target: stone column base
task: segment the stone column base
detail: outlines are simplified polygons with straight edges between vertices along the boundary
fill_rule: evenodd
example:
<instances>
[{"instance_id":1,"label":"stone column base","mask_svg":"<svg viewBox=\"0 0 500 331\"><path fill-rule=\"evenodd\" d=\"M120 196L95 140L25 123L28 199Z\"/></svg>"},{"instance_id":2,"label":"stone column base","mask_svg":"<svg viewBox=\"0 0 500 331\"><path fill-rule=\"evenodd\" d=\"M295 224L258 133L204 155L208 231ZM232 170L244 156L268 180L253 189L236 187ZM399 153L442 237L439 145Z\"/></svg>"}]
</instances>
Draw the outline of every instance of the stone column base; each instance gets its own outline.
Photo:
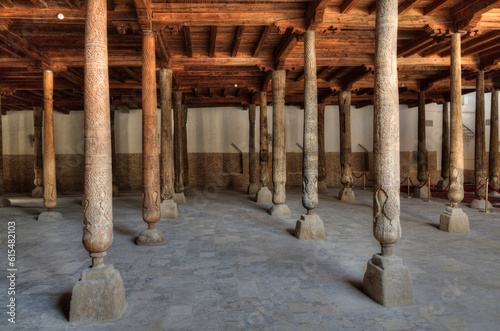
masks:
<instances>
[{"instance_id":1,"label":"stone column base","mask_svg":"<svg viewBox=\"0 0 500 331\"><path fill-rule=\"evenodd\" d=\"M43 193L44 189L43 186L37 186L32 192L32 197L35 198L43 198Z\"/></svg>"},{"instance_id":2,"label":"stone column base","mask_svg":"<svg viewBox=\"0 0 500 331\"><path fill-rule=\"evenodd\" d=\"M272 201L272 193L267 186L262 186L259 190L256 195L255 200L258 203L271 203Z\"/></svg>"},{"instance_id":3,"label":"stone column base","mask_svg":"<svg viewBox=\"0 0 500 331\"><path fill-rule=\"evenodd\" d=\"M113 184L112 187L112 197L119 197L119 190L117 185Z\"/></svg>"},{"instance_id":4,"label":"stone column base","mask_svg":"<svg viewBox=\"0 0 500 331\"><path fill-rule=\"evenodd\" d=\"M428 199L429 197L427 184L426 186L419 188L415 187L414 192L414 198Z\"/></svg>"},{"instance_id":5,"label":"stone column base","mask_svg":"<svg viewBox=\"0 0 500 331\"><path fill-rule=\"evenodd\" d=\"M273 205L269 212L271 216L280 216L291 215L291 213L288 206L285 204L279 204L277 205Z\"/></svg>"},{"instance_id":6,"label":"stone column base","mask_svg":"<svg viewBox=\"0 0 500 331\"><path fill-rule=\"evenodd\" d=\"M176 204L179 205L187 204L186 199L183 191L179 193L174 193L174 195L173 199Z\"/></svg>"},{"instance_id":7,"label":"stone column base","mask_svg":"<svg viewBox=\"0 0 500 331\"><path fill-rule=\"evenodd\" d=\"M489 197L494 197L499 198L500 196L500 194L495 191L493 191L489 193Z\"/></svg>"},{"instance_id":8,"label":"stone column base","mask_svg":"<svg viewBox=\"0 0 500 331\"><path fill-rule=\"evenodd\" d=\"M318 184L318 193L322 194L326 194L328 193L328 189L327 186L326 181L319 181Z\"/></svg>"},{"instance_id":9,"label":"stone column base","mask_svg":"<svg viewBox=\"0 0 500 331\"><path fill-rule=\"evenodd\" d=\"M83 271L81 279L73 288L70 306L70 322L82 322L90 323L96 321L111 321L121 318L127 309L127 303L125 297L125 292L121 276L119 271L115 270L111 264L97 269L90 268Z\"/></svg>"},{"instance_id":10,"label":"stone column base","mask_svg":"<svg viewBox=\"0 0 500 331\"><path fill-rule=\"evenodd\" d=\"M352 189L353 188L342 188L339 192L339 194L338 199L342 201L351 201L355 200L355 195Z\"/></svg>"},{"instance_id":11,"label":"stone column base","mask_svg":"<svg viewBox=\"0 0 500 331\"><path fill-rule=\"evenodd\" d=\"M445 190L449 183L449 180L447 179L443 180L440 180L437 185L436 188L439 190Z\"/></svg>"},{"instance_id":12,"label":"stone column base","mask_svg":"<svg viewBox=\"0 0 500 331\"><path fill-rule=\"evenodd\" d=\"M484 199L476 199L472 201L470 205L470 208L474 208L483 211L485 210L485 204L486 200ZM488 207L489 211L492 207L492 204L488 201Z\"/></svg>"},{"instance_id":13,"label":"stone column base","mask_svg":"<svg viewBox=\"0 0 500 331\"><path fill-rule=\"evenodd\" d=\"M256 183L250 183L247 189L247 194L250 195L255 195L257 193L259 189L259 185Z\"/></svg>"},{"instance_id":14,"label":"stone column base","mask_svg":"<svg viewBox=\"0 0 500 331\"><path fill-rule=\"evenodd\" d=\"M155 229L144 229L136 239L135 241L136 245L143 246L160 246L166 244L167 240L165 236L161 230Z\"/></svg>"},{"instance_id":15,"label":"stone column base","mask_svg":"<svg viewBox=\"0 0 500 331\"><path fill-rule=\"evenodd\" d=\"M168 200L163 200L161 203L161 219L174 219L178 217L179 215L177 205L174 201L173 199L166 199Z\"/></svg>"},{"instance_id":16,"label":"stone column base","mask_svg":"<svg viewBox=\"0 0 500 331\"><path fill-rule=\"evenodd\" d=\"M10 200L4 197L0 197L0 208L7 207L11 206L11 204Z\"/></svg>"},{"instance_id":17,"label":"stone column base","mask_svg":"<svg viewBox=\"0 0 500 331\"><path fill-rule=\"evenodd\" d=\"M325 238L324 226L323 222L319 216L315 214L311 215L301 215L301 219L297 221L294 235L299 239L304 240L324 240Z\"/></svg>"},{"instance_id":18,"label":"stone column base","mask_svg":"<svg viewBox=\"0 0 500 331\"><path fill-rule=\"evenodd\" d=\"M445 211L440 215L440 224L439 229L443 231L454 233L468 233L470 232L468 216L464 213L462 209L460 208L447 207Z\"/></svg>"},{"instance_id":19,"label":"stone column base","mask_svg":"<svg viewBox=\"0 0 500 331\"><path fill-rule=\"evenodd\" d=\"M40 214L37 219L39 221L53 221L62 219L62 214L58 212L50 211L52 212L45 211Z\"/></svg>"},{"instance_id":20,"label":"stone column base","mask_svg":"<svg viewBox=\"0 0 500 331\"><path fill-rule=\"evenodd\" d=\"M412 281L409 270L402 262L401 258L396 256L386 257L376 254L368 261L367 268L363 281L363 290L368 296L378 303L385 306L397 306L410 305L414 303Z\"/></svg>"}]
</instances>

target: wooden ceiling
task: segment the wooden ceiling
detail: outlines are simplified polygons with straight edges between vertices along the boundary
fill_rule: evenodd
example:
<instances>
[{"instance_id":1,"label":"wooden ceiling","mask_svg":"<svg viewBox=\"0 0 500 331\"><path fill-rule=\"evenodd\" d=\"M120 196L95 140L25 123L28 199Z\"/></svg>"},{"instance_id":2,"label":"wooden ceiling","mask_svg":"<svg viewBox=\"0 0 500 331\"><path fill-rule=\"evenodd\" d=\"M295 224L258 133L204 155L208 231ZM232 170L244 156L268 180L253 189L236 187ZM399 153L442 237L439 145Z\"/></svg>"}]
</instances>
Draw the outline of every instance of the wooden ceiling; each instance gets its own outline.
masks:
<instances>
[{"instance_id":1,"label":"wooden ceiling","mask_svg":"<svg viewBox=\"0 0 500 331\"><path fill-rule=\"evenodd\" d=\"M375 28L375 0L238 0L108 0L109 71L112 107L125 112L130 108L141 108L141 57L142 31L152 29L156 35L157 67L174 69L174 88L184 92L184 103L191 107L244 106L259 101L257 91L271 91L270 70L283 69L287 71L286 104L303 105L303 34L306 29L315 29L319 101L336 105L338 90L353 90L352 102L359 108L373 103L373 67ZM63 113L83 109L83 64L85 0L0 0L0 92L2 96L2 110L23 110L42 105L42 69L51 69L55 72L54 109ZM491 88L500 78L500 0L399 0L398 69L401 103L416 105L418 89L426 89L427 102L443 102L449 93L449 56L451 32L462 32L463 93L475 90L475 71L485 69L486 87ZM272 103L272 93L268 93L268 100ZM58 19L58 14L64 14L64 19Z\"/></svg>"}]
</instances>

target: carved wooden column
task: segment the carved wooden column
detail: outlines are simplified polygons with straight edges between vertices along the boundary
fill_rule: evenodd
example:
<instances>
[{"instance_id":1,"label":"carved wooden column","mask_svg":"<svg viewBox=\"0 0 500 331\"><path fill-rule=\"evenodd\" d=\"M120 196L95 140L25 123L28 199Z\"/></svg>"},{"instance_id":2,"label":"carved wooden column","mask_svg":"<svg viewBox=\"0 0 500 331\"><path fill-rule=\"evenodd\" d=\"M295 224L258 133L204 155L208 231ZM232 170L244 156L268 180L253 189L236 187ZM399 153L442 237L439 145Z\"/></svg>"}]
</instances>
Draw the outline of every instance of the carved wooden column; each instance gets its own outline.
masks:
<instances>
[{"instance_id":1,"label":"carved wooden column","mask_svg":"<svg viewBox=\"0 0 500 331\"><path fill-rule=\"evenodd\" d=\"M350 111L351 105L351 91L339 91L339 111L340 145L341 182L343 187L339 192L339 200L346 201L350 201L355 200L355 195L352 189L353 182L352 169L351 135Z\"/></svg>"},{"instance_id":2,"label":"carved wooden column","mask_svg":"<svg viewBox=\"0 0 500 331\"><path fill-rule=\"evenodd\" d=\"M162 200L161 205L161 219L174 219L178 217L178 210L177 205L174 201L174 164L173 143L172 120L172 70L168 69L160 69L160 88L161 110L161 168L160 172L161 186L161 196Z\"/></svg>"},{"instance_id":3,"label":"carved wooden column","mask_svg":"<svg viewBox=\"0 0 500 331\"><path fill-rule=\"evenodd\" d=\"M248 112L249 118L249 182L250 182L247 190L247 194L252 195L256 194L259 188L258 182L258 164L257 159L255 153L255 126L256 108L256 104L250 104Z\"/></svg>"},{"instance_id":4,"label":"carved wooden column","mask_svg":"<svg viewBox=\"0 0 500 331\"><path fill-rule=\"evenodd\" d=\"M92 267L83 271L79 282L74 286L71 299L70 312L70 322L109 320L121 318L127 306L123 284L119 271L115 270L112 265L104 265L104 257L113 240L112 185L112 158L110 130L110 113L107 45L107 4L105 0L95 0L87 3L86 12L84 63L84 110L85 168L84 190L83 245L92 258Z\"/></svg>"},{"instance_id":5,"label":"carved wooden column","mask_svg":"<svg viewBox=\"0 0 500 331\"><path fill-rule=\"evenodd\" d=\"M488 175L486 154L485 131L485 113L484 90L484 70L479 70L476 77L476 99L475 122L475 185L477 189L484 184L483 188L475 192L475 194L479 199L473 200L470 206L481 210L485 210L485 198L487 190L486 185L486 178ZM492 207L489 202L489 207Z\"/></svg>"},{"instance_id":6,"label":"carved wooden column","mask_svg":"<svg viewBox=\"0 0 500 331\"><path fill-rule=\"evenodd\" d=\"M273 70L272 75L273 105L273 142L272 165L273 189L273 206L270 211L271 215L276 216L291 215L290 211L286 203L286 188L285 190L287 172L286 171L286 151L285 128L285 92L286 72L283 70Z\"/></svg>"},{"instance_id":7,"label":"carved wooden column","mask_svg":"<svg viewBox=\"0 0 500 331\"><path fill-rule=\"evenodd\" d=\"M441 167L441 176L443 179L439 181L438 185L438 189L442 190L446 189L446 188L449 183L450 161L450 152L449 129L449 120L448 103L444 102L442 106L443 110L442 114L442 144Z\"/></svg>"},{"instance_id":8,"label":"carved wooden column","mask_svg":"<svg viewBox=\"0 0 500 331\"><path fill-rule=\"evenodd\" d=\"M325 237L323 221L314 211L318 204L318 194L317 190L318 182L318 119L317 96L316 58L315 45L315 31L307 30L304 35L304 118L303 141L303 176L302 203L307 212L306 214L302 214L300 219L296 224L295 235L298 239L311 240L324 239Z\"/></svg>"},{"instance_id":9,"label":"carved wooden column","mask_svg":"<svg viewBox=\"0 0 500 331\"><path fill-rule=\"evenodd\" d=\"M32 198L43 198L43 152L42 141L43 119L43 108L39 107L34 107L33 111L34 129L34 139L33 143L34 147L34 174L35 176L34 183L36 187L32 192Z\"/></svg>"},{"instance_id":10,"label":"carved wooden column","mask_svg":"<svg viewBox=\"0 0 500 331\"><path fill-rule=\"evenodd\" d=\"M257 192L255 200L259 203L267 202L272 202L272 194L268 187L269 180L268 169L269 158L268 151L269 147L268 136L268 125L267 102L267 92L261 90L260 95L260 159L260 168L259 166L260 174L260 182L261 186L258 192Z\"/></svg>"},{"instance_id":11,"label":"carved wooden column","mask_svg":"<svg viewBox=\"0 0 500 331\"><path fill-rule=\"evenodd\" d=\"M450 94L450 187L448 193L448 197L452 206L447 208L440 216L440 229L444 231L453 232L469 232L469 223L467 215L459 207L459 203L463 200L464 194L463 181L463 170L464 166L463 153L463 136L461 98L461 33L453 33L451 41L450 86L451 93Z\"/></svg>"},{"instance_id":12,"label":"carved wooden column","mask_svg":"<svg viewBox=\"0 0 500 331\"><path fill-rule=\"evenodd\" d=\"M1 94L0 96L0 208L3 207L8 207L11 205L10 200L6 199L8 198L3 197L4 191L4 182L3 161L3 134L2 125L1 104ZM0 237L0 243L1 241L1 235Z\"/></svg>"},{"instance_id":13,"label":"carved wooden column","mask_svg":"<svg viewBox=\"0 0 500 331\"><path fill-rule=\"evenodd\" d=\"M368 263L363 282L364 291L374 300L380 304L389 306L413 304L413 291L412 282L408 268L404 265L399 257L392 255L392 246L401 238L399 189L400 181L399 145L399 111L397 65L398 0L377 0L376 19L375 50L374 131L374 170L373 205L374 211L373 232L375 237L381 244L381 254L375 254Z\"/></svg>"},{"instance_id":14,"label":"carved wooden column","mask_svg":"<svg viewBox=\"0 0 500 331\"><path fill-rule=\"evenodd\" d=\"M418 92L418 131L417 172L417 178L420 183L421 188L415 188L414 195L417 198L428 199L428 187L422 185L427 181L428 177L427 175L428 171L428 163L426 143L426 132L425 95L425 91L422 90Z\"/></svg>"},{"instance_id":15,"label":"carved wooden column","mask_svg":"<svg viewBox=\"0 0 500 331\"><path fill-rule=\"evenodd\" d=\"M44 118L44 143L43 166L44 200L44 206L48 210L42 213L38 216L38 220L43 220L50 221L63 218L61 214L52 210L56 207L57 192L56 185L56 166L55 161L54 138L53 107L53 72L46 69L43 73L44 101L44 109L45 113Z\"/></svg>"},{"instance_id":16,"label":"carved wooden column","mask_svg":"<svg viewBox=\"0 0 500 331\"><path fill-rule=\"evenodd\" d=\"M186 204L186 199L184 193L184 172L183 141L184 143L182 132L182 92L178 91L173 91L173 103L174 125L174 169L175 173L174 182L174 199L175 203L180 204Z\"/></svg>"},{"instance_id":17,"label":"carved wooden column","mask_svg":"<svg viewBox=\"0 0 500 331\"><path fill-rule=\"evenodd\" d=\"M188 113L188 109L187 105L182 105L182 146L183 168L183 175L184 187L184 191L185 193L189 185L189 167L188 156L187 133L187 125Z\"/></svg>"},{"instance_id":18,"label":"carved wooden column","mask_svg":"<svg viewBox=\"0 0 500 331\"><path fill-rule=\"evenodd\" d=\"M489 176L491 185L498 191L500 188L500 167L499 144L499 128L498 105L498 89L493 89L491 93L491 116L490 137L489 160ZM500 196L499 194L493 191L490 195L496 197Z\"/></svg>"},{"instance_id":19,"label":"carved wooden column","mask_svg":"<svg viewBox=\"0 0 500 331\"><path fill-rule=\"evenodd\" d=\"M117 167L116 148L115 127L115 113L114 109L111 109L110 114L111 135L112 157L112 196L114 197L118 197L119 195L119 189L116 183L117 183Z\"/></svg>"},{"instance_id":20,"label":"carved wooden column","mask_svg":"<svg viewBox=\"0 0 500 331\"><path fill-rule=\"evenodd\" d=\"M159 152L157 128L158 127L157 118L156 66L155 61L155 41L154 34L150 31L143 31L143 49L142 84L142 126L143 182L143 219L148 225L148 229L143 230L140 235L136 238L136 244L140 245L151 246L162 245L166 243L166 238L162 231L155 228L156 224L160 218L161 214L161 209L160 207L161 201L159 161Z\"/></svg>"},{"instance_id":21,"label":"carved wooden column","mask_svg":"<svg viewBox=\"0 0 500 331\"><path fill-rule=\"evenodd\" d=\"M318 105L318 159L319 157L318 166L318 193L327 194L328 190L326 182L327 175L326 164L325 139L324 132L324 127L325 105L323 102Z\"/></svg>"}]
</instances>

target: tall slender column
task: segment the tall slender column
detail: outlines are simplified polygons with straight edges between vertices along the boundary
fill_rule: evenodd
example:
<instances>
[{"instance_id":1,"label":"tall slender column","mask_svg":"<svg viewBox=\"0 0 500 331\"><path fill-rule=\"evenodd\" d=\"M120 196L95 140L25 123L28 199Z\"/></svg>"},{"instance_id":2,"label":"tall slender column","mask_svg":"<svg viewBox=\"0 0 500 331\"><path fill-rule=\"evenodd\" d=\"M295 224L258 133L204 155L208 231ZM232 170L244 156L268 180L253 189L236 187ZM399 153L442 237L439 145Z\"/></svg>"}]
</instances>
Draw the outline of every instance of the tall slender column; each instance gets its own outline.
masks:
<instances>
[{"instance_id":1,"label":"tall slender column","mask_svg":"<svg viewBox=\"0 0 500 331\"><path fill-rule=\"evenodd\" d=\"M107 4L105 0L96 0L87 2L85 27L84 74L84 129L85 149L84 200L83 229L83 245L92 258L92 267L82 271L81 279L73 288L70 307L70 322L108 320L121 318L127 306L123 284L119 271L115 270L112 265L104 265L104 257L113 240L112 185L112 158L110 130L110 115L107 44Z\"/></svg>"},{"instance_id":2,"label":"tall slender column","mask_svg":"<svg viewBox=\"0 0 500 331\"><path fill-rule=\"evenodd\" d=\"M178 217L178 210L177 205L174 201L174 164L173 143L172 120L172 70L168 69L160 69L160 88L161 110L161 168L160 172L161 186L161 196L162 200L161 207L161 219L174 219Z\"/></svg>"},{"instance_id":3,"label":"tall slender column","mask_svg":"<svg viewBox=\"0 0 500 331\"><path fill-rule=\"evenodd\" d=\"M459 203L463 200L464 194L463 181L463 170L464 166L463 153L463 136L461 98L461 33L453 33L451 40L450 87L450 184L448 195L451 205L440 215L440 229L449 232L470 232L469 227L469 221L467 216L459 207Z\"/></svg>"},{"instance_id":4,"label":"tall slender column","mask_svg":"<svg viewBox=\"0 0 500 331\"><path fill-rule=\"evenodd\" d=\"M188 113L188 109L187 105L182 105L182 148L183 166L183 170L184 192L186 192L186 189L189 185L189 166L188 157L187 134L187 125Z\"/></svg>"},{"instance_id":5,"label":"tall slender column","mask_svg":"<svg viewBox=\"0 0 500 331\"><path fill-rule=\"evenodd\" d=\"M318 180L318 123L317 88L316 63L315 40L315 31L307 30L304 35L304 118L303 141L303 177L302 203L307 212L306 214L302 214L300 219L296 223L295 236L299 239L309 240L324 239L325 237L323 221L314 211L318 204L318 194L317 190Z\"/></svg>"},{"instance_id":6,"label":"tall slender column","mask_svg":"<svg viewBox=\"0 0 500 331\"><path fill-rule=\"evenodd\" d=\"M44 119L44 145L43 164L44 202L44 206L48 210L42 213L38 216L38 220L52 221L53 220L62 218L61 214L52 210L56 207L57 192L56 185L56 166L55 161L54 138L53 107L53 72L46 69L43 73L44 103L44 108L45 112Z\"/></svg>"},{"instance_id":7,"label":"tall slender column","mask_svg":"<svg viewBox=\"0 0 500 331\"><path fill-rule=\"evenodd\" d=\"M116 148L115 127L115 113L114 109L111 109L110 114L111 135L112 157L112 196L114 197L118 197L119 195L119 189L116 183L117 183L117 167Z\"/></svg>"},{"instance_id":8,"label":"tall slender column","mask_svg":"<svg viewBox=\"0 0 500 331\"><path fill-rule=\"evenodd\" d=\"M441 167L441 177L444 179L439 181L438 186L439 190L445 190L449 182L450 162L450 151L449 128L449 120L448 103L444 102L442 106L443 110L442 115L442 144Z\"/></svg>"},{"instance_id":9,"label":"tall slender column","mask_svg":"<svg viewBox=\"0 0 500 331\"><path fill-rule=\"evenodd\" d=\"M257 203L272 202L272 194L268 187L269 178L268 173L268 165L269 161L268 148L268 125L267 102L267 92L261 90L260 95L260 159L260 166L259 168L260 172L259 176L261 187L257 193L255 199Z\"/></svg>"},{"instance_id":10,"label":"tall slender column","mask_svg":"<svg viewBox=\"0 0 500 331\"><path fill-rule=\"evenodd\" d=\"M499 128L498 105L498 90L493 88L491 95L491 116L490 137L489 160L489 176L491 185L498 191L500 188L500 168L499 145ZM497 197L500 195L494 191L489 195Z\"/></svg>"},{"instance_id":11,"label":"tall slender column","mask_svg":"<svg viewBox=\"0 0 500 331\"><path fill-rule=\"evenodd\" d=\"M158 125L157 120L156 64L155 63L155 39L152 31L143 31L143 45L142 88L142 132L143 178L143 219L148 225L148 229L143 230L140 235L136 238L136 244L140 245L151 246L162 245L166 243L166 238L162 231L155 228L156 224L160 218L161 214L161 200L158 139L157 129Z\"/></svg>"},{"instance_id":12,"label":"tall slender column","mask_svg":"<svg viewBox=\"0 0 500 331\"><path fill-rule=\"evenodd\" d=\"M350 109L351 107L351 91L341 91L339 94L339 113L340 135L340 153L341 175L341 183L343 187L339 192L339 200L346 201L350 201L355 200L355 195L352 189L353 182L352 169L351 137Z\"/></svg>"},{"instance_id":13,"label":"tall slender column","mask_svg":"<svg viewBox=\"0 0 500 331\"><path fill-rule=\"evenodd\" d=\"M257 181L258 181L258 164L257 159L255 153L255 126L256 108L256 104L250 104L248 112L249 118L249 182L250 182L247 190L247 194L252 195L256 194L259 188Z\"/></svg>"},{"instance_id":14,"label":"tall slender column","mask_svg":"<svg viewBox=\"0 0 500 331\"><path fill-rule=\"evenodd\" d=\"M8 198L3 197L4 191L4 186L3 159L3 134L2 125L1 104L1 94L0 97L0 207L8 207L11 205L10 200L6 199ZM1 235L0 237L0 243L1 241Z\"/></svg>"},{"instance_id":15,"label":"tall slender column","mask_svg":"<svg viewBox=\"0 0 500 331\"><path fill-rule=\"evenodd\" d=\"M321 102L318 106L318 161L318 193L328 194L328 190L326 182L327 175L326 164L325 142L324 127L325 104Z\"/></svg>"},{"instance_id":16,"label":"tall slender column","mask_svg":"<svg viewBox=\"0 0 500 331\"><path fill-rule=\"evenodd\" d=\"M32 198L43 198L43 152L42 141L43 119L43 108L39 107L34 107L33 111L34 129L34 172L35 178L34 180L35 188L32 192Z\"/></svg>"},{"instance_id":17,"label":"tall slender column","mask_svg":"<svg viewBox=\"0 0 500 331\"><path fill-rule=\"evenodd\" d=\"M364 291L374 300L380 304L389 306L413 304L413 289L410 274L408 269L399 257L392 255L392 246L401 238L399 189L400 181L399 146L399 111L397 65L398 0L377 0L375 47L374 135L374 162L373 213L374 217L373 226L374 237L381 243L381 254L375 254L368 263L363 282Z\"/></svg>"},{"instance_id":18,"label":"tall slender column","mask_svg":"<svg viewBox=\"0 0 500 331\"><path fill-rule=\"evenodd\" d=\"M175 173L174 186L174 201L178 204L186 204L186 199L184 193L184 164L183 149L182 122L182 92L178 91L173 91L173 103L174 125L174 169Z\"/></svg>"},{"instance_id":19,"label":"tall slender column","mask_svg":"<svg viewBox=\"0 0 500 331\"><path fill-rule=\"evenodd\" d=\"M273 70L272 75L273 103L273 141L272 164L273 190L273 206L270 211L271 215L276 216L291 215L290 211L286 203L286 191L285 187L287 174L286 169L286 151L285 128L285 92L286 72L283 70Z\"/></svg>"},{"instance_id":20,"label":"tall slender column","mask_svg":"<svg viewBox=\"0 0 500 331\"><path fill-rule=\"evenodd\" d=\"M480 200L473 200L470 207L484 210L486 201L485 198L487 190L486 185L486 178L488 175L487 166L485 136L485 113L484 90L484 70L479 70L476 77L476 99L475 122L475 183L476 189L484 184L483 188L475 192L475 194Z\"/></svg>"},{"instance_id":21,"label":"tall slender column","mask_svg":"<svg viewBox=\"0 0 500 331\"><path fill-rule=\"evenodd\" d=\"M426 143L426 132L425 95L425 91L422 90L418 92L418 136L417 169L417 178L420 183L421 188L415 188L414 196L417 198L428 199L428 188L422 185L427 181L428 175L427 177L428 169L428 162Z\"/></svg>"}]
</instances>

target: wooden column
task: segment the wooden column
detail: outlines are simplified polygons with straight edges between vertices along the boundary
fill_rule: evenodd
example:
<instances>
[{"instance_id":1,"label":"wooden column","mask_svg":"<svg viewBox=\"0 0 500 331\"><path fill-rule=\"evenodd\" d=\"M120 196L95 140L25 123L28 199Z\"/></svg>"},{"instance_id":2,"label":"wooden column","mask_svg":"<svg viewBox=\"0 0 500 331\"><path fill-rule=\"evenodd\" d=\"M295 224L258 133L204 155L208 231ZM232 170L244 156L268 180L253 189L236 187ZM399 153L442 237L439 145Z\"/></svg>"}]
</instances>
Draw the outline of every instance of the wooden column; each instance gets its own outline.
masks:
<instances>
[{"instance_id":1,"label":"wooden column","mask_svg":"<svg viewBox=\"0 0 500 331\"><path fill-rule=\"evenodd\" d=\"M364 291L373 299L379 303L387 306L413 304L413 289L409 269L403 265L400 258L392 255L392 246L401 238L399 189L400 181L399 145L399 111L397 65L398 0L377 0L375 40L375 50L374 131L374 148L373 227L374 236L381 243L381 254L375 254L368 263L363 282Z\"/></svg>"},{"instance_id":2,"label":"wooden column","mask_svg":"<svg viewBox=\"0 0 500 331\"><path fill-rule=\"evenodd\" d=\"M187 125L188 113L188 109L187 105L182 105L182 146L183 168L183 177L184 191L186 191L186 189L189 185L189 166L188 157L187 134Z\"/></svg>"},{"instance_id":3,"label":"wooden column","mask_svg":"<svg viewBox=\"0 0 500 331\"><path fill-rule=\"evenodd\" d=\"M173 146L172 119L172 70L168 69L161 69L160 74L161 111L161 191L161 196L163 200L172 200L174 193L174 169Z\"/></svg>"},{"instance_id":4,"label":"wooden column","mask_svg":"<svg viewBox=\"0 0 500 331\"><path fill-rule=\"evenodd\" d=\"M256 104L250 104L248 112L249 118L249 182L250 182L246 193L252 195L256 194L259 188L258 183L258 164L255 152L255 126L256 108Z\"/></svg>"},{"instance_id":5,"label":"wooden column","mask_svg":"<svg viewBox=\"0 0 500 331\"><path fill-rule=\"evenodd\" d=\"M462 110L461 105L462 101L461 94L461 33L453 33L451 40L450 85L450 180L450 187L448 193L448 197L452 207L447 207L440 217L440 229L444 231L453 232L469 232L469 223L467 215L459 208L459 203L463 200L464 194L463 181L463 170L464 164L463 155L463 139Z\"/></svg>"},{"instance_id":6,"label":"wooden column","mask_svg":"<svg viewBox=\"0 0 500 331\"><path fill-rule=\"evenodd\" d=\"M417 198L428 199L428 186L423 184L428 180L427 172L428 174L427 152L426 143L426 129L425 98L425 91L422 90L418 92L418 119L417 123L418 129L418 135L417 139L418 143L417 150L417 178L420 183L420 187L415 188L414 192L414 196Z\"/></svg>"},{"instance_id":7,"label":"wooden column","mask_svg":"<svg viewBox=\"0 0 500 331\"><path fill-rule=\"evenodd\" d=\"M34 183L36 187L32 192L32 198L43 198L43 151L42 142L43 120L43 108L39 107L34 107L33 111L34 129L34 139L33 143L34 147L34 174L35 176Z\"/></svg>"},{"instance_id":8,"label":"wooden column","mask_svg":"<svg viewBox=\"0 0 500 331\"><path fill-rule=\"evenodd\" d=\"M303 141L303 173L302 204L308 213L302 215L296 224L295 234L298 239L312 240L325 238L324 227L323 222L319 216L314 213L314 209L318 206L318 194L317 190L318 182L318 117L317 94L316 58L315 43L315 31L309 30L304 33L304 118Z\"/></svg>"},{"instance_id":9,"label":"wooden column","mask_svg":"<svg viewBox=\"0 0 500 331\"><path fill-rule=\"evenodd\" d=\"M156 75L155 50L155 39L152 31L143 31L143 39L142 94L142 133L143 137L142 142L143 166L143 220L148 224L148 228L142 232L136 240L136 244L151 246L164 244L166 239L162 231L155 228L156 224L160 218L161 214L160 205L161 201L159 159L157 111Z\"/></svg>"},{"instance_id":10,"label":"wooden column","mask_svg":"<svg viewBox=\"0 0 500 331\"><path fill-rule=\"evenodd\" d=\"M111 109L110 114L111 135L112 157L112 196L114 197L118 197L119 195L119 190L117 184L117 166L116 149L115 128L115 113L114 109Z\"/></svg>"},{"instance_id":11,"label":"wooden column","mask_svg":"<svg viewBox=\"0 0 500 331\"><path fill-rule=\"evenodd\" d=\"M273 142L272 165L273 189L273 205L270 214L275 216L290 215L290 211L286 203L286 192L285 188L286 180L286 151L285 128L285 90L286 72L283 70L273 70L272 75L273 103Z\"/></svg>"},{"instance_id":12,"label":"wooden column","mask_svg":"<svg viewBox=\"0 0 500 331\"><path fill-rule=\"evenodd\" d=\"M500 188L500 168L499 145L499 128L498 105L498 90L493 88L491 98L491 116L490 137L489 160L489 176L491 185L498 191ZM495 192L491 194L494 196L498 196L499 195Z\"/></svg>"},{"instance_id":13,"label":"wooden column","mask_svg":"<svg viewBox=\"0 0 500 331\"><path fill-rule=\"evenodd\" d=\"M107 3L103 0L96 0L87 2L85 26L84 73L84 121L85 159L84 188L83 240L83 245L92 258L92 268L82 271L81 279L73 288L70 310L70 322L106 320L118 319L122 316L127 306L123 284L120 274L112 265L104 265L104 257L113 240L112 175L112 148L111 144L109 82L108 75L107 30Z\"/></svg>"},{"instance_id":14,"label":"wooden column","mask_svg":"<svg viewBox=\"0 0 500 331\"><path fill-rule=\"evenodd\" d=\"M449 183L450 161L450 151L449 128L449 118L448 103L444 102L442 106L443 111L442 114L442 144L441 167L441 176L443 180L439 182L439 189L444 190Z\"/></svg>"},{"instance_id":15,"label":"wooden column","mask_svg":"<svg viewBox=\"0 0 500 331\"><path fill-rule=\"evenodd\" d=\"M351 107L351 91L339 91L339 108L340 154L341 176L341 183L343 186L339 193L339 200L346 201L351 201L355 199L355 195L352 189L353 182L352 169L351 137L350 109Z\"/></svg>"},{"instance_id":16,"label":"wooden column","mask_svg":"<svg viewBox=\"0 0 500 331\"><path fill-rule=\"evenodd\" d=\"M268 188L269 180L268 170L269 158L268 125L267 102L267 92L261 90L260 95L260 158L259 156L260 164L260 168L259 166L260 173L259 177L261 186L259 190L256 195L256 202L260 203L263 202L272 202L272 194Z\"/></svg>"},{"instance_id":17,"label":"wooden column","mask_svg":"<svg viewBox=\"0 0 500 331\"><path fill-rule=\"evenodd\" d=\"M10 200L7 199L3 197L4 191L4 182L3 161L3 133L2 124L1 103L1 94L0 96L0 207L6 207L10 206ZM1 235L0 237L0 243L1 241Z\"/></svg>"},{"instance_id":18,"label":"wooden column","mask_svg":"<svg viewBox=\"0 0 500 331\"><path fill-rule=\"evenodd\" d=\"M327 176L326 163L325 140L324 127L325 107L325 103L319 103L318 106L318 193L322 193L326 194L328 191L326 181Z\"/></svg>"},{"instance_id":19,"label":"wooden column","mask_svg":"<svg viewBox=\"0 0 500 331\"><path fill-rule=\"evenodd\" d=\"M178 91L173 91L173 103L174 125L174 172L175 170L174 189L175 192L174 197L174 201L178 204L185 204L186 202L184 194L184 172L183 141L184 143L182 132L182 92Z\"/></svg>"},{"instance_id":20,"label":"wooden column","mask_svg":"<svg viewBox=\"0 0 500 331\"><path fill-rule=\"evenodd\" d=\"M475 186L477 188L486 183L487 171L486 149L485 138L485 113L484 90L484 70L478 70L476 78L476 98L475 121ZM483 189L476 191L475 195L481 199L485 199L486 189L485 186ZM484 202L483 205L482 209L484 209Z\"/></svg>"},{"instance_id":21,"label":"wooden column","mask_svg":"<svg viewBox=\"0 0 500 331\"><path fill-rule=\"evenodd\" d=\"M44 109L45 113L44 118L44 145L43 168L44 196L44 206L48 212L52 212L54 207L56 206L57 192L56 185L56 166L55 161L54 138L53 106L53 72L46 69L43 73L44 103Z\"/></svg>"}]
</instances>

